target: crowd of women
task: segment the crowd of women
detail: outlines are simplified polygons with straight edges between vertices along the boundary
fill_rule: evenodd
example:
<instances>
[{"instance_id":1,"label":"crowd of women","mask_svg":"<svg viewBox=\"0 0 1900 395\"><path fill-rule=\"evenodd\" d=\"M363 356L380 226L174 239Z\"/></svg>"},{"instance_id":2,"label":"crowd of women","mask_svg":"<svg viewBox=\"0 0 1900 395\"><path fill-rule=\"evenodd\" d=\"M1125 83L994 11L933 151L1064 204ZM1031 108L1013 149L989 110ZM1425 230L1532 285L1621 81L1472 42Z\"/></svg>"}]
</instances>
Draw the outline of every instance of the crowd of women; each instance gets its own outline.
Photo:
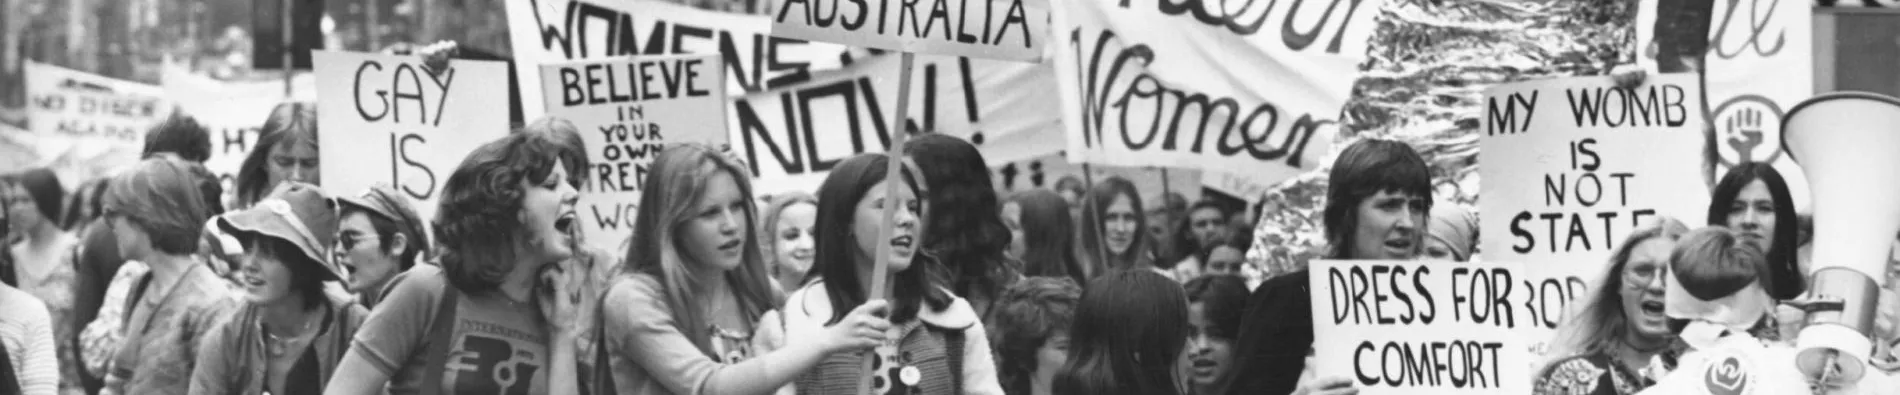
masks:
<instances>
[{"instance_id":1,"label":"crowd of women","mask_svg":"<svg viewBox=\"0 0 1900 395\"><path fill-rule=\"evenodd\" d=\"M812 193L782 193L759 200L746 165L720 146L671 144L653 160L624 252L584 248L574 207L589 158L573 124L554 118L532 122L471 152L446 179L433 219L421 218L409 197L388 187L343 192L319 186L316 117L310 104L288 103L274 110L230 191L203 166L211 145L205 128L180 115L150 129L143 161L111 177L67 188L47 169L33 169L0 177L6 248L0 272L0 394L576 394L851 394L867 384L877 394L1350 394L1353 380L1315 375L1308 363L1314 340L1307 271L1248 281L1241 275L1255 213L1219 201L1163 203L1146 211L1141 192L1127 179L1065 180L1054 189L998 194L978 148L958 138L923 133L902 146L902 158L867 153L842 160ZM1705 227L1691 231L1680 219L1658 219L1619 244L1595 290L1575 304L1534 383L1539 394L1630 394L1668 380L1672 367L1721 342L1783 342L1801 322L1799 303L1806 280L1801 226L1784 181L1768 166L1742 165L1716 187ZM1478 256L1475 213L1432 198L1429 168L1409 145L1364 139L1345 148L1331 168L1323 219L1329 260L1465 260ZM873 278L879 261L888 262L888 278ZM1893 339L1890 318L1879 335Z\"/></svg>"}]
</instances>

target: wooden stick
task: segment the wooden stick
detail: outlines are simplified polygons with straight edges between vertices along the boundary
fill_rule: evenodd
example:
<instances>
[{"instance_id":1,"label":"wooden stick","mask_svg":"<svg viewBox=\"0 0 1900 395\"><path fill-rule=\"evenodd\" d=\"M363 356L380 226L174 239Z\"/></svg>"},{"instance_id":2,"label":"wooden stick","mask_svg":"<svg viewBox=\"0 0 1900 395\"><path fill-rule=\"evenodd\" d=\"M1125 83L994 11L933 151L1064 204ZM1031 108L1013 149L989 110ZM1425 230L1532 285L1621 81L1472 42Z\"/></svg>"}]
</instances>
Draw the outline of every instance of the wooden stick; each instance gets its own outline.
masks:
<instances>
[{"instance_id":1,"label":"wooden stick","mask_svg":"<svg viewBox=\"0 0 1900 395\"><path fill-rule=\"evenodd\" d=\"M903 205L893 199L898 195L903 182L901 175L903 163L903 146L908 134L906 126L908 105L910 98L911 75L915 53L906 51L901 53L897 102L888 151L888 169L885 181L887 201L883 208L884 227L879 232L881 243L877 249L877 256L866 301L884 299L888 293L888 283L891 248L889 241L893 236L897 211ZM873 379L877 373L873 370L878 356L875 350L865 351L857 395L871 395ZM922 240L914 240L913 251L921 247Z\"/></svg>"}]
</instances>

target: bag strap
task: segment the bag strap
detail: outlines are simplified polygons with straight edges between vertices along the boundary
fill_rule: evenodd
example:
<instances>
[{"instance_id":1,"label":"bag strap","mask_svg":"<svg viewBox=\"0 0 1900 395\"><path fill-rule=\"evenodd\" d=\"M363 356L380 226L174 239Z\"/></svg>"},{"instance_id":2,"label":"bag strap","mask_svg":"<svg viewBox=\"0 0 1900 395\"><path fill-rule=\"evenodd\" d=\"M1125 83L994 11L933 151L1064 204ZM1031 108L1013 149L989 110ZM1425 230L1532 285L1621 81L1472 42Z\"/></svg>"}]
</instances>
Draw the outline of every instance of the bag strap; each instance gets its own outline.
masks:
<instances>
[{"instance_id":1,"label":"bag strap","mask_svg":"<svg viewBox=\"0 0 1900 395\"><path fill-rule=\"evenodd\" d=\"M595 314L594 340L591 344L595 349L593 372L594 376L593 394L617 394L611 368L611 362L608 352L608 341L604 328L605 324L604 315L606 305L605 301L606 295L602 292Z\"/></svg>"},{"instance_id":2,"label":"bag strap","mask_svg":"<svg viewBox=\"0 0 1900 395\"><path fill-rule=\"evenodd\" d=\"M424 370L425 378L421 386L421 395L439 395L443 393L443 380L452 344L460 292L453 284L445 284L444 292L431 325L427 358L428 362Z\"/></svg>"},{"instance_id":3,"label":"bag strap","mask_svg":"<svg viewBox=\"0 0 1900 395\"><path fill-rule=\"evenodd\" d=\"M944 330L944 335L948 364L952 375L951 379L953 392L957 394L963 394L963 371L965 359L964 352L966 340L965 333L961 330Z\"/></svg>"}]
</instances>

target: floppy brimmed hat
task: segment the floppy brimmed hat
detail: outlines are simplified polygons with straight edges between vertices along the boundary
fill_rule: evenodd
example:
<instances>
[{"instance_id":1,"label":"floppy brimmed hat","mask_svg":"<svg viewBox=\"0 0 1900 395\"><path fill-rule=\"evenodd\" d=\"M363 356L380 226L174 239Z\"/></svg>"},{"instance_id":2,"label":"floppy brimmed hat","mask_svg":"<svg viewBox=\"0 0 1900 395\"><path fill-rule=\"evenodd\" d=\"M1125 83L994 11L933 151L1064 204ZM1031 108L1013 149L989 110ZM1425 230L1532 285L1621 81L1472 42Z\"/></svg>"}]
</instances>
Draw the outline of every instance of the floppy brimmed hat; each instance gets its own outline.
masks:
<instances>
[{"instance_id":1,"label":"floppy brimmed hat","mask_svg":"<svg viewBox=\"0 0 1900 395\"><path fill-rule=\"evenodd\" d=\"M221 215L217 222L221 229L238 238L270 237L286 241L295 246L312 261L321 265L324 272L330 276L329 280L340 280L348 277L328 258L339 222L332 200L316 187L308 184L287 182L268 197L247 209Z\"/></svg>"}]
</instances>

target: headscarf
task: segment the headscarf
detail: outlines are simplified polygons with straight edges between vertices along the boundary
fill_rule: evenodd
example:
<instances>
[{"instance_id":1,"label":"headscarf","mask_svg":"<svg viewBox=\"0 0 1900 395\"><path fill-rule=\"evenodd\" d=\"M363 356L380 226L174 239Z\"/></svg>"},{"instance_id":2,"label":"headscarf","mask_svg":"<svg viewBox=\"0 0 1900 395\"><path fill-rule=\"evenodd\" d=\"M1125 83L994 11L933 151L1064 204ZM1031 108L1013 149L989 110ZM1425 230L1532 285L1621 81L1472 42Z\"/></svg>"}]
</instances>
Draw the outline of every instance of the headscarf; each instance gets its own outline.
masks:
<instances>
[{"instance_id":1,"label":"headscarf","mask_svg":"<svg viewBox=\"0 0 1900 395\"><path fill-rule=\"evenodd\" d=\"M1461 205L1448 202L1442 202L1432 207L1428 236L1443 243L1452 249L1458 260L1465 260L1470 258L1474 243L1477 239L1476 234L1478 226L1478 219L1476 215Z\"/></svg>"}]
</instances>

